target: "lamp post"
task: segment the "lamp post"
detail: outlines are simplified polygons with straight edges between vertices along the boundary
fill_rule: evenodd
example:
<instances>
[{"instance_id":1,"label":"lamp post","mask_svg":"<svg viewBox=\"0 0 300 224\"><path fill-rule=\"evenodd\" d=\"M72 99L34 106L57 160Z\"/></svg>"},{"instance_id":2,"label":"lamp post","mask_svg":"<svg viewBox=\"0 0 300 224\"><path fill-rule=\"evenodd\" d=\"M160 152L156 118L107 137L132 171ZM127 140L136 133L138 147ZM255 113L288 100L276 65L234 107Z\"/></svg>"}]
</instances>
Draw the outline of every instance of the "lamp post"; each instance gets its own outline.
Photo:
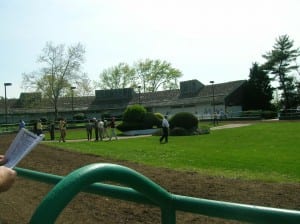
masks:
<instances>
[{"instance_id":1,"label":"lamp post","mask_svg":"<svg viewBox=\"0 0 300 224\"><path fill-rule=\"evenodd\" d=\"M215 113L215 96L214 85L214 81L210 81L210 82L212 85L212 101L213 109L213 113Z\"/></svg>"},{"instance_id":2,"label":"lamp post","mask_svg":"<svg viewBox=\"0 0 300 224\"><path fill-rule=\"evenodd\" d=\"M215 108L215 94L214 85L214 81L210 81L210 82L212 86L212 98L213 112L213 120L214 126L216 121Z\"/></svg>"},{"instance_id":3,"label":"lamp post","mask_svg":"<svg viewBox=\"0 0 300 224\"><path fill-rule=\"evenodd\" d=\"M11 86L13 84L11 83L4 83L5 93L5 118L6 130L7 128L7 122L8 124L7 117L7 97L6 88L7 86Z\"/></svg>"},{"instance_id":4,"label":"lamp post","mask_svg":"<svg viewBox=\"0 0 300 224\"><path fill-rule=\"evenodd\" d=\"M139 84L138 89L139 95L138 102L140 105L140 100L141 90L141 86Z\"/></svg>"},{"instance_id":5,"label":"lamp post","mask_svg":"<svg viewBox=\"0 0 300 224\"><path fill-rule=\"evenodd\" d=\"M74 117L74 89L76 89L76 87L72 86L71 87L72 96L71 94L72 98L72 120Z\"/></svg>"}]
</instances>

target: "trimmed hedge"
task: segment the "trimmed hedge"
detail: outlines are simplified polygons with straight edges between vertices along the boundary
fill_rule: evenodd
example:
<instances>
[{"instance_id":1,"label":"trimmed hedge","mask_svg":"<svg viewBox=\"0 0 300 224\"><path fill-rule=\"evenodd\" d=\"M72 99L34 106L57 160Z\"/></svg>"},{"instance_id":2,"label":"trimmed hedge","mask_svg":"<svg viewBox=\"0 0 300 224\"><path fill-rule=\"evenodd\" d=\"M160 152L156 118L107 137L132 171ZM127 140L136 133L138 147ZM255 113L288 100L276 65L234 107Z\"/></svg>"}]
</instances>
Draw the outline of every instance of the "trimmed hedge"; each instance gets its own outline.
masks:
<instances>
[{"instance_id":1,"label":"trimmed hedge","mask_svg":"<svg viewBox=\"0 0 300 224\"><path fill-rule=\"evenodd\" d=\"M193 129L197 129L198 127L198 120L193 114L186 112L180 112L171 117L170 121L169 119L170 124L170 128L172 129L176 127L180 127L188 130Z\"/></svg>"},{"instance_id":2,"label":"trimmed hedge","mask_svg":"<svg viewBox=\"0 0 300 224\"><path fill-rule=\"evenodd\" d=\"M143 106L139 105L132 105L134 106L129 106L125 111L123 117L123 121L116 128L123 132L125 131L136 130L152 129L154 126L159 127L161 123L161 120L155 115L151 112L147 112L146 110Z\"/></svg>"},{"instance_id":3,"label":"trimmed hedge","mask_svg":"<svg viewBox=\"0 0 300 224\"><path fill-rule=\"evenodd\" d=\"M202 134L201 130L199 129L198 128L198 120L193 114L186 112L181 112L176 114L172 117L171 118L169 122L170 124L170 135L175 136L180 136L195 135Z\"/></svg>"},{"instance_id":4,"label":"trimmed hedge","mask_svg":"<svg viewBox=\"0 0 300 224\"><path fill-rule=\"evenodd\" d=\"M145 115L147 111L146 110L143 106L139 105L134 105L127 107L123 115L123 121L130 122L142 122L144 119Z\"/></svg>"}]
</instances>

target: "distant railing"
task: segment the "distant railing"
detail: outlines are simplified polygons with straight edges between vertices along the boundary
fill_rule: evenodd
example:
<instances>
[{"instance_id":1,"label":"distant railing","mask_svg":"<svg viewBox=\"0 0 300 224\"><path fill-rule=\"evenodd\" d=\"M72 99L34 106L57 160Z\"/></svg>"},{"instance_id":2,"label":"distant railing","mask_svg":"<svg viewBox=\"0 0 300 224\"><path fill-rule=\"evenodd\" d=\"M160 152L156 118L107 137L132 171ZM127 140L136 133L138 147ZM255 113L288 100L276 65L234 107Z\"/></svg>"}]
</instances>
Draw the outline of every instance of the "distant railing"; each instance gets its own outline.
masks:
<instances>
[{"instance_id":1,"label":"distant railing","mask_svg":"<svg viewBox=\"0 0 300 224\"><path fill-rule=\"evenodd\" d=\"M19 175L24 177L43 182L56 185L42 201L34 213L29 224L50 224L54 223L60 213L75 196L81 191L140 203L148 204L159 207L161 211L161 224L172 224L176 223L176 211L181 211L195 213L207 216L254 223L291 224L300 224L300 211L280 209L226 202L196 198L173 194L167 191L143 175L127 167L111 164L103 164L99 163L85 166L74 171L65 177L19 168L15 168ZM94 182L111 181L120 183L129 187L116 186Z\"/></svg>"},{"instance_id":2,"label":"distant railing","mask_svg":"<svg viewBox=\"0 0 300 224\"><path fill-rule=\"evenodd\" d=\"M279 113L279 119L282 120L289 120L298 119L296 120L300 119L300 109L283 109L285 110L280 110Z\"/></svg>"}]
</instances>

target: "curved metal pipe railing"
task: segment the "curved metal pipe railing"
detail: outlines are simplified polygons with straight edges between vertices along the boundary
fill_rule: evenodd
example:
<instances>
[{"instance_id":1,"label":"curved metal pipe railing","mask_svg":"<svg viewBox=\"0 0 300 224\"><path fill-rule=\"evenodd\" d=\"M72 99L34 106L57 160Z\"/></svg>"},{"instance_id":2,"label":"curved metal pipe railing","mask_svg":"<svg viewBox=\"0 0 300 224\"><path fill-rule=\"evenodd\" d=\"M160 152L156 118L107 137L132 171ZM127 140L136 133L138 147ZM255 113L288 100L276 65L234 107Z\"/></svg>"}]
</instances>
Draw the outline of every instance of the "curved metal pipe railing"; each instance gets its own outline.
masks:
<instances>
[{"instance_id":1,"label":"curved metal pipe railing","mask_svg":"<svg viewBox=\"0 0 300 224\"><path fill-rule=\"evenodd\" d=\"M42 201L34 213L30 222L31 224L42 223L48 224L54 223L60 213L75 196L81 191L92 193L135 202L149 204L160 207L161 211L161 224L172 224L176 223L176 211L182 211L195 213L208 216L254 223L264 223L281 224L283 223L300 224L300 211L280 209L249 205L196 198L178 195L170 193L143 175L127 167L111 164L91 164L76 170L64 177L19 168L15 168L19 175L24 177L43 182L56 185ZM120 183L129 187L129 188L94 182L111 181Z\"/></svg>"}]
</instances>

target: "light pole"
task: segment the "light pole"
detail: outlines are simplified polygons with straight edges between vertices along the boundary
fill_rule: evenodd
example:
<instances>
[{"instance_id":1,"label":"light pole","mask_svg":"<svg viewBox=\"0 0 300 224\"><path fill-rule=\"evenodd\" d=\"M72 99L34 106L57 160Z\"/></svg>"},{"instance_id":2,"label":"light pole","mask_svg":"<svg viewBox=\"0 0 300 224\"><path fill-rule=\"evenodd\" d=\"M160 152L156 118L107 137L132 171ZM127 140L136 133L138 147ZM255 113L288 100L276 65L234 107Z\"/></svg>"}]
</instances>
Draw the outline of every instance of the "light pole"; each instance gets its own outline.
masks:
<instances>
[{"instance_id":1,"label":"light pole","mask_svg":"<svg viewBox=\"0 0 300 224\"><path fill-rule=\"evenodd\" d=\"M210 82L212 85L212 99L213 109L213 113L215 113L215 95L214 91L215 93L214 88L214 81L210 81Z\"/></svg>"},{"instance_id":2,"label":"light pole","mask_svg":"<svg viewBox=\"0 0 300 224\"><path fill-rule=\"evenodd\" d=\"M72 96L71 94L72 98L72 120L74 117L74 89L76 89L76 87L72 86L71 87Z\"/></svg>"},{"instance_id":3,"label":"light pole","mask_svg":"<svg viewBox=\"0 0 300 224\"><path fill-rule=\"evenodd\" d=\"M215 106L215 94L214 85L214 81L210 81L210 82L212 86L212 98L213 112L213 122L215 126L216 121Z\"/></svg>"},{"instance_id":4,"label":"light pole","mask_svg":"<svg viewBox=\"0 0 300 224\"><path fill-rule=\"evenodd\" d=\"M141 86L139 84L138 89L139 95L138 102L140 105L140 100L141 90Z\"/></svg>"},{"instance_id":5,"label":"light pole","mask_svg":"<svg viewBox=\"0 0 300 224\"><path fill-rule=\"evenodd\" d=\"M7 117L7 97L6 88L7 86L11 86L13 84L11 83L4 83L5 93L5 118L6 130L7 128L7 122L8 124Z\"/></svg>"}]
</instances>

